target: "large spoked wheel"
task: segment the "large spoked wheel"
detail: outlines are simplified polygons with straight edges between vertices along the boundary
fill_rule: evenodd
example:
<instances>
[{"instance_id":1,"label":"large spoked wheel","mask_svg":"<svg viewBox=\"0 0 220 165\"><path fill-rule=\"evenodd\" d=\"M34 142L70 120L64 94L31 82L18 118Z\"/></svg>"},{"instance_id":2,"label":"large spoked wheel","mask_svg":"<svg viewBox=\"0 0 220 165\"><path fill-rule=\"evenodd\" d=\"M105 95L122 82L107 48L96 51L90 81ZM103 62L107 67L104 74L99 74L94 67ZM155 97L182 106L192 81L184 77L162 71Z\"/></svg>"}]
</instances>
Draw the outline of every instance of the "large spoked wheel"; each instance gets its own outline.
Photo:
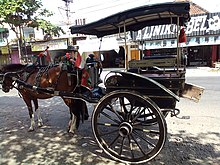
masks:
<instances>
[{"instance_id":1,"label":"large spoked wheel","mask_svg":"<svg viewBox=\"0 0 220 165\"><path fill-rule=\"evenodd\" d=\"M92 124L93 132L98 144L104 151L106 153L115 159L125 163L132 163L136 164L145 162L149 161L155 157L159 153L163 147L166 139L167 129L165 120L158 107L152 100L138 93L125 90L118 90L110 93L106 95L100 100L95 109L92 116Z\"/></svg>"}]
</instances>

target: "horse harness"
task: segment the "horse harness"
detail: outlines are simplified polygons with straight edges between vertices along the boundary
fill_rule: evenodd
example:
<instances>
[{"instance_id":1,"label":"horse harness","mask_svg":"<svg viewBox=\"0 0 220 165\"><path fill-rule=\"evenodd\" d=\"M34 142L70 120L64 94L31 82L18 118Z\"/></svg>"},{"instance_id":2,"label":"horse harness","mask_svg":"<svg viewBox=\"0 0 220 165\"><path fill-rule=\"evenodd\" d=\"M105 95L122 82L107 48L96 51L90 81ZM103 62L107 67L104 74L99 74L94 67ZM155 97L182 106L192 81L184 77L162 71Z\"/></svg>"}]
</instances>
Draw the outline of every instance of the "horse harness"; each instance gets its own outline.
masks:
<instances>
[{"instance_id":1,"label":"horse harness","mask_svg":"<svg viewBox=\"0 0 220 165\"><path fill-rule=\"evenodd\" d=\"M27 82L28 78L34 73L37 72L35 77L35 81L34 86L40 87L40 82L43 75L46 74L46 79L49 80L49 69L53 67L54 67L54 65L50 65L42 67L35 66L33 65L34 66L30 65L32 66L28 66L19 74L18 72L18 75L19 79L20 79L25 82ZM55 83L52 83L48 81L49 83L49 87L54 88L57 86L57 83L60 76L60 72L58 76L58 77Z\"/></svg>"},{"instance_id":2,"label":"horse harness","mask_svg":"<svg viewBox=\"0 0 220 165\"><path fill-rule=\"evenodd\" d=\"M49 65L45 67L39 67L39 69L37 73L35 78L35 82L34 85L38 87L40 86L40 82L42 77L45 72L47 79L49 78L49 71L48 73L49 69L53 66ZM50 82L50 87L52 87L52 85Z\"/></svg>"},{"instance_id":3,"label":"horse harness","mask_svg":"<svg viewBox=\"0 0 220 165\"><path fill-rule=\"evenodd\" d=\"M49 83L49 87L53 88L55 89L57 85L59 79L61 75L62 71L67 71L67 77L68 85L71 86L72 82L71 83L72 79L72 75L77 75L77 79L79 82L78 78L79 80L78 76L79 78L78 73L79 71L72 70L74 71L72 71L66 70L65 64L62 64L61 69L58 76L56 81L51 83L52 82L48 81ZM49 69L55 66L53 65L49 65L45 67L40 67L36 75L35 79L35 83L34 85L38 87L40 87L40 82L43 75L43 74L47 74L46 75L47 80L49 80Z\"/></svg>"}]
</instances>

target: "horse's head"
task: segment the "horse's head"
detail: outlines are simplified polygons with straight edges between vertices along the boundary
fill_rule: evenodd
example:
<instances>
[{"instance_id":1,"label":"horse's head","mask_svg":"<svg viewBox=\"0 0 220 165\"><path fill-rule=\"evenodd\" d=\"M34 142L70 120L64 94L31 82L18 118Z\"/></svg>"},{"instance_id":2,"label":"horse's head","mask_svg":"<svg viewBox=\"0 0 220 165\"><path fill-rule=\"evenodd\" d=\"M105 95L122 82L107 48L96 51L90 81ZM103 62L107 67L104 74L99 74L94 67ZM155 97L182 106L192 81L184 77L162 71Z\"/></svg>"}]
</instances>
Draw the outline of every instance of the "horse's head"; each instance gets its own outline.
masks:
<instances>
[{"instance_id":1,"label":"horse's head","mask_svg":"<svg viewBox=\"0 0 220 165\"><path fill-rule=\"evenodd\" d=\"M15 80L16 77L17 79L17 73L13 72L8 72L4 74L2 84L2 91L6 93L10 91L10 89L11 89L15 86L13 84Z\"/></svg>"}]
</instances>

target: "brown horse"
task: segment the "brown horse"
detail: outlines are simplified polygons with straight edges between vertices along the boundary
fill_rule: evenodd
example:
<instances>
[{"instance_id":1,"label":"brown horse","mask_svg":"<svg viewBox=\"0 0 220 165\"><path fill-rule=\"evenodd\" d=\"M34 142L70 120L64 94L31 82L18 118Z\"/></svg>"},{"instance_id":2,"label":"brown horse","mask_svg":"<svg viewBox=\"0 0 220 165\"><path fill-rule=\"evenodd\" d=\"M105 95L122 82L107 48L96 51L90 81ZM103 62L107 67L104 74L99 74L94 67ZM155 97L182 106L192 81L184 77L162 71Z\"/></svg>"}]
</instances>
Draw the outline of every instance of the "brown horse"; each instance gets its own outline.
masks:
<instances>
[{"instance_id":1,"label":"brown horse","mask_svg":"<svg viewBox=\"0 0 220 165\"><path fill-rule=\"evenodd\" d=\"M46 93L40 92L31 88L27 88L24 86L17 83L17 86L13 85L16 79L21 80L30 86L35 86L39 87L43 89L52 89L57 91L72 92L76 91L77 85L77 75L72 73L69 77L68 71L64 70L61 64L53 66L48 66L39 68L35 66L30 66L19 64L10 64L1 68L1 72L4 73L2 87L3 92L9 92L14 86L18 90L22 97L28 108L29 114L31 120L31 124L29 130L29 131L33 131L35 127L34 114L31 101L33 101L35 109L38 119L38 127L42 126L43 124L38 107L38 99L47 99L53 97L53 95ZM80 118L83 120L88 118L88 113L86 104L83 100L67 98L62 97L66 105L69 107L70 113L69 132L73 133L78 127L80 122Z\"/></svg>"}]
</instances>

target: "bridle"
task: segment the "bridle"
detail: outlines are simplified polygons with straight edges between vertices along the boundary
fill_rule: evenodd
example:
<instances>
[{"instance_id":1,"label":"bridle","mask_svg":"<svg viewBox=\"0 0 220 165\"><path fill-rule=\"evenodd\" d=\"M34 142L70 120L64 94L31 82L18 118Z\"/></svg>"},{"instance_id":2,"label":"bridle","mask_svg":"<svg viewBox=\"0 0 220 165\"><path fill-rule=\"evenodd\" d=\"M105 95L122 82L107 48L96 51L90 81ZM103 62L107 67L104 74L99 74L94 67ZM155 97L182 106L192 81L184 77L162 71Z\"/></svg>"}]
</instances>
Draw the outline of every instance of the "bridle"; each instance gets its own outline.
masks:
<instances>
[{"instance_id":1,"label":"bridle","mask_svg":"<svg viewBox=\"0 0 220 165\"><path fill-rule=\"evenodd\" d=\"M19 77L17 72L8 72L4 74L2 84L2 90L6 92L7 92L11 89L15 88L18 89L16 85L15 86L16 82L16 81ZM10 86L9 84L10 82Z\"/></svg>"}]
</instances>

